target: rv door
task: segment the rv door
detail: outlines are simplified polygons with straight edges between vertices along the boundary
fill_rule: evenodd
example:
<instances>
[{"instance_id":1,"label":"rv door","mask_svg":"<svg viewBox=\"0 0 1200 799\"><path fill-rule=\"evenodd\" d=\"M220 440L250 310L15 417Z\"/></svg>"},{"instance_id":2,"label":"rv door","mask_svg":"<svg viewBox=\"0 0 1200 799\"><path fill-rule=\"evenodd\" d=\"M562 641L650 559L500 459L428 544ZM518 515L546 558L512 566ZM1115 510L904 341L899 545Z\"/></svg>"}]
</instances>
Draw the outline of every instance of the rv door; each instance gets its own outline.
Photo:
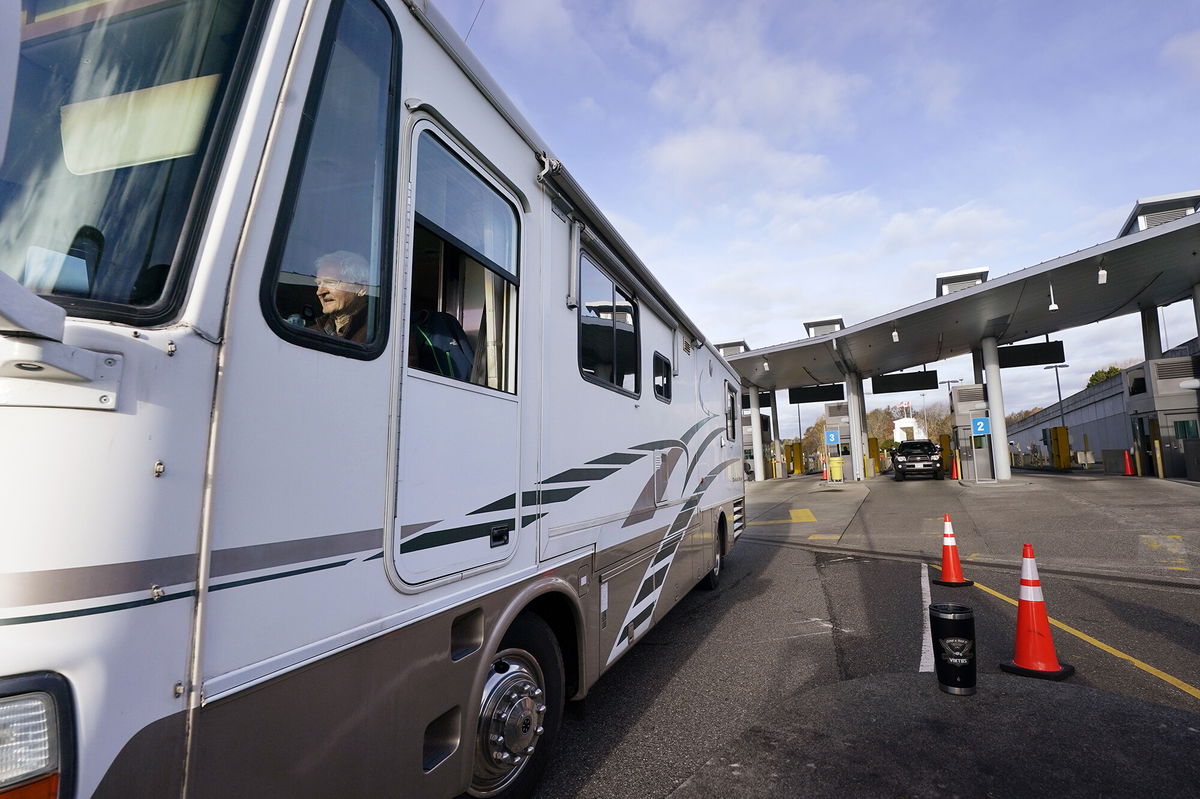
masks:
<instances>
[{"instance_id":1,"label":"rv door","mask_svg":"<svg viewBox=\"0 0 1200 799\"><path fill-rule=\"evenodd\" d=\"M459 573L497 565L512 556L521 526L520 514L527 501L519 490L520 419L516 380L516 319L519 266L517 262L518 222L514 204L469 159L469 155L426 121L416 125L415 215L408 285L407 371L401 401L395 561L397 573L408 585L426 583Z\"/></svg>"}]
</instances>

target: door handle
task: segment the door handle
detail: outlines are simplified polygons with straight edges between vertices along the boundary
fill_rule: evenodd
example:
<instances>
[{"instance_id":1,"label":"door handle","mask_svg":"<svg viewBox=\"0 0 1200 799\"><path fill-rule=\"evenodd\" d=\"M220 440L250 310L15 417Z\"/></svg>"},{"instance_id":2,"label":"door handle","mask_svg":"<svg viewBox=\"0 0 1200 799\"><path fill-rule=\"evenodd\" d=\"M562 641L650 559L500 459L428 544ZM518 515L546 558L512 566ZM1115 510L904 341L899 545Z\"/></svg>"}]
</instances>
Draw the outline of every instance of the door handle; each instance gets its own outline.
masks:
<instances>
[{"instance_id":1,"label":"door handle","mask_svg":"<svg viewBox=\"0 0 1200 799\"><path fill-rule=\"evenodd\" d=\"M509 528L507 524L503 524L492 527L490 531L490 546L494 548L507 545L509 541Z\"/></svg>"}]
</instances>

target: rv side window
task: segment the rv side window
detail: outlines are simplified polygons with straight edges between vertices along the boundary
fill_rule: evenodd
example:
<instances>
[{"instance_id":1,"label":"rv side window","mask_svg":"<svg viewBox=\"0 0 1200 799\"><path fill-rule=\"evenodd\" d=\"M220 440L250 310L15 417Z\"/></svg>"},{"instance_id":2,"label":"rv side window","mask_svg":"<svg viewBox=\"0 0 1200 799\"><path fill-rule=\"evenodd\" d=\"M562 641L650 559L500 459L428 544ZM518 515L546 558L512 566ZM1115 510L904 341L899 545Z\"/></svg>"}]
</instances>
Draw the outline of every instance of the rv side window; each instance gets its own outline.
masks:
<instances>
[{"instance_id":1,"label":"rv side window","mask_svg":"<svg viewBox=\"0 0 1200 799\"><path fill-rule=\"evenodd\" d=\"M300 132L285 199L263 285L262 304L269 323L280 335L300 345L360 358L372 358L382 350L386 333L390 265L392 160L392 121L388 101L395 70L395 37L389 20L371 0L347 0L331 12L330 23L336 33L327 41L306 104L305 123Z\"/></svg>"},{"instance_id":2,"label":"rv side window","mask_svg":"<svg viewBox=\"0 0 1200 799\"><path fill-rule=\"evenodd\" d=\"M636 304L630 295L622 289L587 256L583 255L580 260L580 355L581 371L586 379L637 396L640 392L638 315Z\"/></svg>"},{"instance_id":3,"label":"rv side window","mask_svg":"<svg viewBox=\"0 0 1200 799\"><path fill-rule=\"evenodd\" d=\"M736 441L737 426L740 420L740 393L736 387L726 382L727 399L726 408L726 438L731 441Z\"/></svg>"},{"instance_id":4,"label":"rv side window","mask_svg":"<svg viewBox=\"0 0 1200 799\"><path fill-rule=\"evenodd\" d=\"M669 403L671 399L671 363L666 357L659 353L655 352L653 358L653 385L656 398Z\"/></svg>"},{"instance_id":5,"label":"rv side window","mask_svg":"<svg viewBox=\"0 0 1200 799\"><path fill-rule=\"evenodd\" d=\"M445 377L515 394L515 333L518 277L517 258L518 227L516 209L493 186L427 129L419 135L417 150L408 366Z\"/></svg>"}]
</instances>

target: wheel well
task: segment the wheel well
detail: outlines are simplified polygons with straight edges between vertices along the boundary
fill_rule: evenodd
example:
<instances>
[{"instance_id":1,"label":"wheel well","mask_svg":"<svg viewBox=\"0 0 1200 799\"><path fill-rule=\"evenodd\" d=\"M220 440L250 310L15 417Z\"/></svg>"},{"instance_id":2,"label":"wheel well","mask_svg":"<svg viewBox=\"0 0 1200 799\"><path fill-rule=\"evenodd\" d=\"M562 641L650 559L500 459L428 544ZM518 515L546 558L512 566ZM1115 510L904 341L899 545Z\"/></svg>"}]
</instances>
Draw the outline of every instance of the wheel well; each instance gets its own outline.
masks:
<instances>
[{"instance_id":1,"label":"wheel well","mask_svg":"<svg viewBox=\"0 0 1200 799\"><path fill-rule=\"evenodd\" d=\"M556 593L548 593L535 598L521 613L536 613L548 624L556 637L563 661L565 694L568 699L575 695L580 687L579 639L576 618L569 600L563 595Z\"/></svg>"},{"instance_id":2,"label":"wheel well","mask_svg":"<svg viewBox=\"0 0 1200 799\"><path fill-rule=\"evenodd\" d=\"M717 533L722 556L726 555L728 550L727 523L727 519L723 510L718 520Z\"/></svg>"}]
</instances>

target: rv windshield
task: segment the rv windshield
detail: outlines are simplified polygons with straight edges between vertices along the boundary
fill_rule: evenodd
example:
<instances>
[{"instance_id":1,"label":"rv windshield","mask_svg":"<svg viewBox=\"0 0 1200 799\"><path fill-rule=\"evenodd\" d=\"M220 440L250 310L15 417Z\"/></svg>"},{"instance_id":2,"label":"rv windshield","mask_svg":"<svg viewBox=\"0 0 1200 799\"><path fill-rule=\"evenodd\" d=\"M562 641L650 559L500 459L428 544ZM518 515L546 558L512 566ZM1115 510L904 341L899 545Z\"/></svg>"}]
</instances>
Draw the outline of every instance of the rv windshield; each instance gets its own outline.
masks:
<instances>
[{"instance_id":1,"label":"rv windshield","mask_svg":"<svg viewBox=\"0 0 1200 799\"><path fill-rule=\"evenodd\" d=\"M0 167L0 269L34 291L71 308L72 314L128 321L166 320L183 283L181 256L188 213L200 197L201 166L237 53L245 34L252 0L20 0L22 21L16 91L5 161Z\"/></svg>"}]
</instances>

